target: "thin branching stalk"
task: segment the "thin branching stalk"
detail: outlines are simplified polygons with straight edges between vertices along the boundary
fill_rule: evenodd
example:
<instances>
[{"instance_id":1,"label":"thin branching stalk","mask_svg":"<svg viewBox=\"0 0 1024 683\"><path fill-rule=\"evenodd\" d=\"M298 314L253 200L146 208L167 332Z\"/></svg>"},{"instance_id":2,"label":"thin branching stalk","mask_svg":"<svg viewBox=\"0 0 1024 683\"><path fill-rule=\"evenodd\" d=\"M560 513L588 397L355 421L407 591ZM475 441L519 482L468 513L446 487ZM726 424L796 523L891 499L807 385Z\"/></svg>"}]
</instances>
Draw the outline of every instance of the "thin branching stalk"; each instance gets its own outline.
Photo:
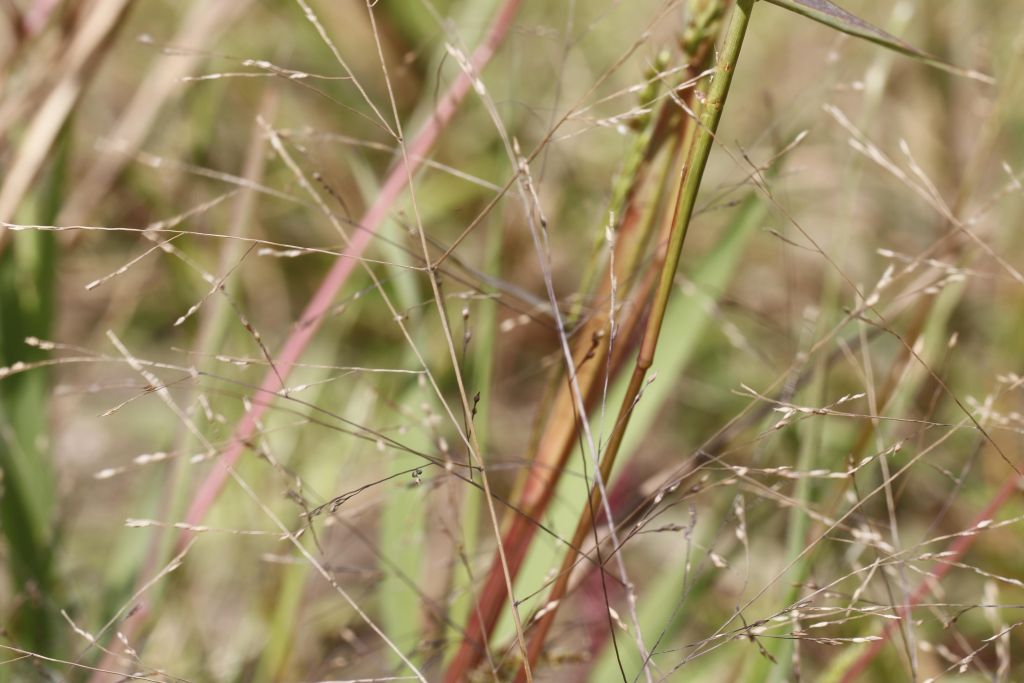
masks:
<instances>
[{"instance_id":1,"label":"thin branching stalk","mask_svg":"<svg viewBox=\"0 0 1024 683\"><path fill-rule=\"evenodd\" d=\"M604 363L590 360L607 358L609 350L608 312L599 311L583 326L573 358L576 371L572 378L574 386L563 385L550 410L547 426L539 442L534 461L516 497L517 508L525 513L513 517L503 538L513 577L525 559L536 528L534 520L541 517L550 500L576 440L578 420L583 417L578 415L576 387L584 405L591 405L601 393L603 372L607 369ZM462 680L479 662L483 653L483 643L489 640L504 600L501 566L495 562L480 593L482 599L470 616L466 631L471 636L479 632L481 638L477 641L464 640L445 677L449 681ZM707 109L699 125L703 129L699 134L709 142L699 155L700 145L694 143L680 186L693 185L693 196L684 202L682 194L677 194L674 211L678 224L687 224L695 206L696 189L709 153L713 129L706 126L710 123L717 127L734 63L723 58L720 64L726 77L717 79L718 85L712 87L710 97L720 97L709 116ZM680 230L674 230L665 255L671 255L673 249L681 249ZM665 313L664 304L648 321L656 318L659 329ZM697 174L689 174L690 164L700 162ZM673 272L680 255L676 252L672 263ZM602 279L602 287L608 287L611 277ZM653 346L648 348L644 358L652 356ZM666 296L671 287L671 279L668 287L661 296ZM602 486L603 479L598 478L598 487Z\"/></svg>"},{"instance_id":2,"label":"thin branching stalk","mask_svg":"<svg viewBox=\"0 0 1024 683\"><path fill-rule=\"evenodd\" d=\"M700 185L738 60L754 0L741 0L734 8L704 106L686 164L682 170L674 214L675 219L659 281L635 366L612 433L595 478L600 482L609 478L634 406L647 379L647 372L652 364L686 234L688 230ZM571 550L563 562L559 577L544 608L545 613L536 627L530 650L530 660L534 662L542 649L545 637L568 586L571 567L576 558ZM588 505L582 513L571 545L578 547L592 530L593 512L603 503L607 506L599 486L594 486Z\"/></svg>"},{"instance_id":3,"label":"thin branching stalk","mask_svg":"<svg viewBox=\"0 0 1024 683\"><path fill-rule=\"evenodd\" d=\"M634 372L600 468L599 483L607 478L626 429L628 419L652 361L658 334L664 321L667 305L686 232L695 204L701 176L706 166L742 43L753 2L737 4L727 32L725 42L708 96L680 183L674 214L676 219L656 293ZM535 505L546 501L553 486L553 481L539 482L527 481L523 494L524 500ZM472 667L464 664L464 659L472 660L472 656L462 657L457 656L446 680L457 681ZM521 533L529 533L532 527L523 517L516 517L506 539L521 527ZM577 537L584 539L589 528L578 529ZM512 557L520 562L525 553L524 549ZM471 623L470 634L481 625ZM530 491L536 492L537 500L529 498ZM573 421L562 427L570 429L575 426ZM489 578L490 585L497 585L495 578ZM563 581L567 584L567 572L563 572ZM600 491L595 489L594 497L600 497ZM539 649L531 653L535 660ZM555 473L549 473L547 477L554 479ZM463 650L467 650L467 643L463 643ZM553 599L548 606L558 603ZM584 518L590 519L585 510ZM575 558L570 555L569 563Z\"/></svg>"},{"instance_id":4,"label":"thin branching stalk","mask_svg":"<svg viewBox=\"0 0 1024 683\"><path fill-rule=\"evenodd\" d=\"M621 344L610 354L611 364L601 360L609 357L610 329L609 311L604 307L599 307L573 334L579 341L571 352L564 341L568 375L556 374L541 401L539 410L544 428L531 441L532 460L513 497L517 502L516 513L511 514L502 542L510 560L509 564L513 577L517 574L525 559L539 519L547 508L576 441L577 423L587 432L586 416L580 412L589 408L601 395L606 374L614 374L623 357ZM651 281L636 274L643 245L648 244L658 211L642 212L627 204L623 223L615 239L614 275L602 278L595 300L611 301L612 282L624 283L626 292L639 281L641 290L635 297L638 302L646 301ZM468 618L467 632L471 637L463 641L449 669L449 680L460 680L484 655L484 644L489 640L501 611L504 598L503 566L496 556L480 594L483 598L475 605ZM662 128L672 129L671 116L665 116L660 123ZM576 108L571 108L552 130L556 130ZM542 148L543 144L524 160L529 164ZM622 338L630 338L632 329L620 328ZM648 172L639 170L633 184L641 184L640 176ZM581 97L581 103L596 89L596 85ZM456 240L455 245L472 229L472 225ZM691 78L684 87L691 87L697 78ZM631 317L632 324L640 319L637 314ZM664 165L653 175L660 176ZM661 189L661 181L653 184Z\"/></svg>"},{"instance_id":5,"label":"thin branching stalk","mask_svg":"<svg viewBox=\"0 0 1024 683\"><path fill-rule=\"evenodd\" d=\"M512 576L518 574L537 528L535 521L542 516L576 440L577 413L573 393L567 383L563 368L558 368L551 378L540 401L535 436L530 444L536 456L513 496L522 514L513 514L506 528L502 543L509 557ZM656 125L663 128L660 139L648 139L643 152L646 162L633 167L631 189L624 205L621 225L614 229L614 257L592 298L599 303L612 301L612 282L619 282L619 296L626 296L635 288L635 310L648 298L652 283L641 275L641 257L658 228L658 206L667 164L665 159L652 160L668 133L667 127L676 117L671 107L663 107ZM575 377L588 409L600 398L606 372L614 374L622 361L616 345L609 364L611 311L603 305L593 311L574 333L577 343L573 352ZM502 609L504 584L499 573L500 565L495 562L480 592L481 598L471 611L467 631L470 637L463 641L449 668L449 680L459 680L479 664ZM647 209L639 208L641 188L653 177L655 199ZM634 327L620 328L621 336L629 338Z\"/></svg>"},{"instance_id":6,"label":"thin branching stalk","mask_svg":"<svg viewBox=\"0 0 1024 683\"><path fill-rule=\"evenodd\" d=\"M198 352L201 357L212 357L221 346L228 328L235 315L229 302L223 298L219 298L203 311L200 326ZM179 459L172 465L172 469L164 484L160 506L159 518L172 521L178 519L186 501L191 479L185 462ZM135 592L141 591L145 582L158 575L170 560L171 555L182 550L174 548L174 537L167 529L154 536L145 555L145 560L137 576ZM244 178L255 184L261 179L264 171L266 141L261 127L254 121L242 173ZM130 643L141 626L152 614L157 612L164 595L163 589L157 585L150 593L150 601L140 604L133 617L118 626L122 636ZM240 236L252 219L257 199L256 193L246 192L238 196L233 206L229 235ZM242 243L235 240L226 240L219 258L218 272L229 273L243 257ZM277 106L277 92L269 88L264 95L261 111L264 116L272 119ZM178 449L182 452L191 452L198 446L195 436L186 430L179 437ZM106 649L100 668L114 668L118 658Z\"/></svg>"},{"instance_id":7,"label":"thin branching stalk","mask_svg":"<svg viewBox=\"0 0 1024 683\"><path fill-rule=\"evenodd\" d=\"M286 379L317 331L337 294L344 285L385 219L394 203L405 189L410 179L450 122L472 86L472 78L461 71L439 102L436 110L407 146L407 167L400 163L391 172L373 203L359 223L361 227L347 247L345 255L337 260L304 310L297 326L275 358L275 367L268 371L258 392L264 396L274 395L283 388L281 379ZM237 426L234 439L193 497L186 519L187 524L199 524L218 497L229 477L229 471L238 460L256 429L259 421L269 407L269 401L258 401L243 417ZM472 63L476 73L482 71L508 33L522 0L506 0L483 42L472 55ZM187 540L191 532L185 531L180 535L179 546Z\"/></svg>"},{"instance_id":8,"label":"thin branching stalk","mask_svg":"<svg viewBox=\"0 0 1024 683\"><path fill-rule=\"evenodd\" d=\"M543 615L531 624L530 663L535 664L542 650L546 635L554 621L558 606L568 588L571 573L577 557L576 549L581 548L593 528L594 513L602 504L601 492L595 485L581 517L543 611ZM643 281L637 288L638 294L627 318L616 329L617 341L609 351L611 373L617 372L631 347L627 339L640 329L647 306L641 303L649 299L667 251L660 247L653 267L646 269L642 276ZM684 41L684 47L692 60L685 73L692 79L698 78L706 69L713 53L714 43L721 26L717 20L723 8L716 3L711 3L704 11L690 20L695 23L684 35L694 35L693 42ZM670 156L672 168L683 168L683 160L688 158L698 127L693 119L684 116L673 152ZM668 242L676 224L675 206L679 187L670 200L672 204L665 207L657 243L661 245ZM694 89L689 89L683 95L683 108L691 111L698 110ZM606 457L602 462L598 475L605 482L611 474L611 464ZM611 437L617 450L621 444L621 434L617 444L614 430ZM676 111L674 104L665 111ZM597 563L599 567L603 564L599 556Z\"/></svg>"},{"instance_id":9,"label":"thin branching stalk","mask_svg":"<svg viewBox=\"0 0 1024 683\"><path fill-rule=\"evenodd\" d=\"M967 534L956 537L941 555L943 559L930 574L928 580L922 581L900 608L901 619L896 625L887 622L881 631L879 639L870 643L842 674L841 683L852 683L862 676L900 626L909 620L912 612L941 582L942 578L963 558L977 538L978 534ZM979 169L991 152L1004 108L1010 106L1009 97L1019 83L1024 72L1021 61L1017 58L1003 80L1003 85L997 105L982 127L982 135L971 155L963 182L959 185L955 200L950 208L952 216L959 219L976 187ZM915 307L913 318L904 336L909 344L900 349L900 357L894 364L894 369L912 361L910 350L921 336L939 304L937 299L923 299ZM982 511L976 515L968 529L976 528L994 518L997 512L1021 489L1020 477L1010 477L1002 485ZM901 377L895 371L890 373L880 399L880 405L888 405L898 391ZM971 260L962 256L962 247L940 243L945 247L935 255L942 260L958 258L962 262ZM874 422L866 422L858 437L854 453L860 452L869 442L875 427ZM940 234L955 228L952 220L943 221ZM845 486L838 492L832 510L838 507ZM1024 52L1024 48L1018 48L1017 56Z\"/></svg>"},{"instance_id":10,"label":"thin branching stalk","mask_svg":"<svg viewBox=\"0 0 1024 683\"><path fill-rule=\"evenodd\" d=\"M920 583L911 595L906 606L901 606L898 610L900 621L910 619L913 611L934 589L951 570L955 568L979 536L975 532L957 536L941 554L942 558ZM840 679L841 683L851 683L858 680L878 655L889 639L899 627L899 623L895 624L887 621L882 631L881 637L871 642L861 655L847 668ZM980 529L991 521L1002 506L1021 491L1022 479L1018 477L1012 477L1006 480L982 511L977 514L967 529Z\"/></svg>"},{"instance_id":11,"label":"thin branching stalk","mask_svg":"<svg viewBox=\"0 0 1024 683\"><path fill-rule=\"evenodd\" d=\"M485 500L498 547L508 596L512 596L512 580L504 550L500 543L501 535L498 517L472 413L472 408L462 373L458 353L449 321L445 300L440 290L440 273L431 267L429 271L429 278L435 303L458 388L471 459L480 470ZM386 62L382 53L371 4L367 1L367 8L379 54L381 64L385 69L384 74L399 140L403 137L396 99L385 67ZM415 193L411 192L410 199L424 260L429 264L431 256ZM517 606L513 603L512 610L518 644L525 658L526 643L522 625L518 615ZM412 185L414 168L410 163L409 150L402 144L402 167L406 170L408 185ZM461 74L472 79L474 84L479 83L479 70ZM528 665L525 673L528 683L532 683L532 676Z\"/></svg>"}]
</instances>

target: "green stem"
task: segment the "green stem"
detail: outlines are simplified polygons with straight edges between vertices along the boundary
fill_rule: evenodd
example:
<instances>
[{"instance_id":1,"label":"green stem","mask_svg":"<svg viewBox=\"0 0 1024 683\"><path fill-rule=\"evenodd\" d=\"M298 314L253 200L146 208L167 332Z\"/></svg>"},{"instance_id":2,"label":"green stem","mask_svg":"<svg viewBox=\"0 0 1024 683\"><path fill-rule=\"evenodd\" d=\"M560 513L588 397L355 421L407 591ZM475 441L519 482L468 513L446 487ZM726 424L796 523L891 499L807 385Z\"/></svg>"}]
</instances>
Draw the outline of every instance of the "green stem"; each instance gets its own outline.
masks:
<instances>
[{"instance_id":1,"label":"green stem","mask_svg":"<svg viewBox=\"0 0 1024 683\"><path fill-rule=\"evenodd\" d=\"M672 288L682 248L691 219L700 185L731 83L755 0L739 0L732 14L722 49L699 122L699 126L689 159L683 173L676 208L676 223L671 236L665 261L641 351L641 359L646 351L652 359Z\"/></svg>"}]
</instances>

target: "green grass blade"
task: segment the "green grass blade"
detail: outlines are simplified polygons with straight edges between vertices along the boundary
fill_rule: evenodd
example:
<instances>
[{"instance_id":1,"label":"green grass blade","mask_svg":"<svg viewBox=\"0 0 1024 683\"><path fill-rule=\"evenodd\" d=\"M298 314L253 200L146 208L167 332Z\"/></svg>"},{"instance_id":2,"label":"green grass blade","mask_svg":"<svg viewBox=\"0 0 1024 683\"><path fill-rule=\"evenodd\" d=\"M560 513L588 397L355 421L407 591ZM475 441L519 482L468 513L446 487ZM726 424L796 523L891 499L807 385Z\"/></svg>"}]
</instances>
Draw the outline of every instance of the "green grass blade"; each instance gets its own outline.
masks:
<instances>
[{"instance_id":1,"label":"green grass blade","mask_svg":"<svg viewBox=\"0 0 1024 683\"><path fill-rule=\"evenodd\" d=\"M24 604L5 625L16 644L43 652L53 647L57 637L56 612L50 603L58 587L53 564L57 533L55 478L48 453L50 374L40 369L4 378L0 383L0 530L7 546L8 578ZM54 319L58 249L55 233L33 232L17 234L0 257L0 368L19 362L30 363L44 360L48 353L25 343L26 337L50 338ZM29 196L19 212L19 221L48 223L54 219L64 196L70 144L70 129L66 127L57 140L54 159L37 192Z\"/></svg>"}]
</instances>

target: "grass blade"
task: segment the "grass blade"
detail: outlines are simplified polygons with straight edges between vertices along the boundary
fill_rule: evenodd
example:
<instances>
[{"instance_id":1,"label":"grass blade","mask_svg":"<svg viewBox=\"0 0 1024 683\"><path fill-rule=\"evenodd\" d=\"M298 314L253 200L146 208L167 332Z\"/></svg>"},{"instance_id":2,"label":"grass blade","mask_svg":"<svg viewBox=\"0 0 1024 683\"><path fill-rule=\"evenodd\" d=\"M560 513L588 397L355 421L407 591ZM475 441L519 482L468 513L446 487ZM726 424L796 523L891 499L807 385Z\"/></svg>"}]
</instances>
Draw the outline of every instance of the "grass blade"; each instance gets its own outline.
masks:
<instances>
[{"instance_id":1,"label":"grass blade","mask_svg":"<svg viewBox=\"0 0 1024 683\"><path fill-rule=\"evenodd\" d=\"M847 34L860 38L914 58L928 65L968 78L990 84L996 83L992 77L977 71L961 68L941 60L921 50L856 16L828 0L766 0L771 3Z\"/></svg>"},{"instance_id":2,"label":"grass blade","mask_svg":"<svg viewBox=\"0 0 1024 683\"><path fill-rule=\"evenodd\" d=\"M57 637L56 611L51 606L58 589L54 563L56 543L56 482L49 455L49 419L50 373L38 371L5 377L0 385L0 531L8 549L9 563L7 571L16 593L25 603L8 625L13 642L38 651L51 649ZM49 339L53 328L58 250L54 233L22 233L0 256L0 367L45 360L47 351L25 342L27 337ZM70 138L67 125L56 139L56 154L40 188L20 207L19 216L30 221L51 221L55 216L65 190Z\"/></svg>"}]
</instances>

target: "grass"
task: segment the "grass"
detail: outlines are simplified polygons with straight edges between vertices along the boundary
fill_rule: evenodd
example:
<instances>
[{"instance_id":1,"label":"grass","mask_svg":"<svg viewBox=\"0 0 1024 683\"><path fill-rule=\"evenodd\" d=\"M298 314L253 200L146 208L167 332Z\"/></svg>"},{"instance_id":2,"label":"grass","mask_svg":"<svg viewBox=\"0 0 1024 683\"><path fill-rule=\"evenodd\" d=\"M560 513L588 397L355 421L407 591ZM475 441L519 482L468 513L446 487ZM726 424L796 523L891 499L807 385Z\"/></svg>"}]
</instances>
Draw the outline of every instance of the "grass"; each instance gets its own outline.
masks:
<instances>
[{"instance_id":1,"label":"grass","mask_svg":"<svg viewBox=\"0 0 1024 683\"><path fill-rule=\"evenodd\" d=\"M1012 2L983 9L968 0L840 3L799 0L539 4L531 1L391 3L327 2L146 4L11 3L0 46L0 559L0 680L318 681L339 680L1015 680L1020 677L1020 370L1022 253L1014 238L1022 207L1022 56Z\"/></svg>"}]
</instances>

